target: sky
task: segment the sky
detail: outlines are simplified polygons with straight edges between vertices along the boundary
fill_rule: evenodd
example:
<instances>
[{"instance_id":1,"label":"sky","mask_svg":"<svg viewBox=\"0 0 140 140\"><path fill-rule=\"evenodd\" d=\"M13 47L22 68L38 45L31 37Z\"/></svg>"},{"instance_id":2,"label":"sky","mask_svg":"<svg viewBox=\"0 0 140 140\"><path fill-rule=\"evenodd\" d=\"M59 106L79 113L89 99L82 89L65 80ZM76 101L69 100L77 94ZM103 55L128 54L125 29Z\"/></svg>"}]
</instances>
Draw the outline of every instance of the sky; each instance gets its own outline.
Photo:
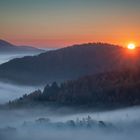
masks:
<instances>
[{"instance_id":1,"label":"sky","mask_svg":"<svg viewBox=\"0 0 140 140\"><path fill-rule=\"evenodd\" d=\"M0 38L10 41L18 45L30 45L38 47L49 47L47 48L56 47L63 47L68 45L85 43L90 42L103 42L121 45L124 45L130 42L134 42L139 45L140 43L139 39L140 35L140 0L0 0Z\"/></svg>"}]
</instances>

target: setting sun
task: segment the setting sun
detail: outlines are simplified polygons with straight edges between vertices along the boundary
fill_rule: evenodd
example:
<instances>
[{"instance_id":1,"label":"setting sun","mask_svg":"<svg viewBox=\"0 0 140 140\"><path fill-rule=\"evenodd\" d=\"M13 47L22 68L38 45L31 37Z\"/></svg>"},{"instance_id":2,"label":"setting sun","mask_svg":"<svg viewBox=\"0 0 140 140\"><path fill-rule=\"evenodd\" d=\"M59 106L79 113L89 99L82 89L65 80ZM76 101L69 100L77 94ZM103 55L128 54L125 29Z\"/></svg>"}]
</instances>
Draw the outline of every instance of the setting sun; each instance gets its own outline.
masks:
<instances>
[{"instance_id":1,"label":"setting sun","mask_svg":"<svg viewBox=\"0 0 140 140\"><path fill-rule=\"evenodd\" d=\"M131 44L128 44L127 48L131 50L135 49L136 47L137 46L133 43L129 43Z\"/></svg>"}]
</instances>

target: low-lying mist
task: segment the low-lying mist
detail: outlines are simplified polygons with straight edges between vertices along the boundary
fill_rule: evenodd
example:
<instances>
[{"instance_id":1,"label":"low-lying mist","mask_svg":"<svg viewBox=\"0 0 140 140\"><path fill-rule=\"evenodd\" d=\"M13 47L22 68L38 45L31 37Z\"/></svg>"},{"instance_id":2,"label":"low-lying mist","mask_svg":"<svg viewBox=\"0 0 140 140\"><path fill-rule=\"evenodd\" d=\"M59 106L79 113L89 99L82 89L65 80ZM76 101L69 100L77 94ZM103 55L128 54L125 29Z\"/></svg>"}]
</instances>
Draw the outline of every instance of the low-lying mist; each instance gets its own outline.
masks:
<instances>
[{"instance_id":1,"label":"low-lying mist","mask_svg":"<svg viewBox=\"0 0 140 140\"><path fill-rule=\"evenodd\" d=\"M36 55L40 53L35 52L29 53L25 52L27 53L22 52L24 53L0 53L0 64L7 62L12 59L16 58L20 58L25 56Z\"/></svg>"},{"instance_id":2,"label":"low-lying mist","mask_svg":"<svg viewBox=\"0 0 140 140\"><path fill-rule=\"evenodd\" d=\"M0 104L2 104L8 102L10 100L12 100L20 97L25 94L29 94L30 93L38 88L39 88L41 87L28 86L24 86L12 84L10 83L0 82Z\"/></svg>"},{"instance_id":3,"label":"low-lying mist","mask_svg":"<svg viewBox=\"0 0 140 140\"><path fill-rule=\"evenodd\" d=\"M9 138L13 140L24 140L28 139L33 140L47 140L45 139L54 140L72 140L70 139L77 140L77 139L84 140L89 140L93 139L98 140L135 140L139 140L140 136L139 132L140 126L140 122L139 118L140 114L140 107L136 107L118 110L113 111L97 112L76 113L76 110L66 108L61 109L57 110L52 110L48 107L43 108L24 110L20 110L0 111L0 138L3 140L9 140ZM68 113L64 114L66 109Z\"/></svg>"}]
</instances>

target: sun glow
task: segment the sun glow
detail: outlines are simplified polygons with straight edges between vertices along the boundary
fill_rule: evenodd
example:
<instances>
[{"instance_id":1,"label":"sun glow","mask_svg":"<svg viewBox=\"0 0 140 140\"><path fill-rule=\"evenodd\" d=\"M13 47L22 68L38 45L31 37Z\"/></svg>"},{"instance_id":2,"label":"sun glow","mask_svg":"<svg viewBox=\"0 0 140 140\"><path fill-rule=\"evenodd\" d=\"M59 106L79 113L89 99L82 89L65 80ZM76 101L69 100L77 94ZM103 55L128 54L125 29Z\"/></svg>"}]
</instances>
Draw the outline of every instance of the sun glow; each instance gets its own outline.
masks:
<instances>
[{"instance_id":1,"label":"sun glow","mask_svg":"<svg viewBox=\"0 0 140 140\"><path fill-rule=\"evenodd\" d=\"M137 47L136 46L134 43L129 43L127 47L128 49L133 50Z\"/></svg>"}]
</instances>

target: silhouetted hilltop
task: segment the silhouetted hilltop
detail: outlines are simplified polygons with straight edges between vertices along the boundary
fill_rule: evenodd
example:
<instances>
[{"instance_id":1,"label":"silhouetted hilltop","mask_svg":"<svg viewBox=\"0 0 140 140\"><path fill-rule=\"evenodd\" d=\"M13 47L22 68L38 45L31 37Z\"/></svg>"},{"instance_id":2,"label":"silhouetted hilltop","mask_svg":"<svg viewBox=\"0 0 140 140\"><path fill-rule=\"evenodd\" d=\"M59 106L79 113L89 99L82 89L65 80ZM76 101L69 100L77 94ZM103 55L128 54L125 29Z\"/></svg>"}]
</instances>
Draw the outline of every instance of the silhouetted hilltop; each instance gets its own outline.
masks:
<instances>
[{"instance_id":1,"label":"silhouetted hilltop","mask_svg":"<svg viewBox=\"0 0 140 140\"><path fill-rule=\"evenodd\" d=\"M37 52L41 52L39 53L43 52L43 50L29 46L17 46L8 42L4 40L1 40L0 38L0 53L24 53Z\"/></svg>"},{"instance_id":2,"label":"silhouetted hilltop","mask_svg":"<svg viewBox=\"0 0 140 140\"><path fill-rule=\"evenodd\" d=\"M132 67L136 65L136 63L139 64L139 54L136 62L127 55L126 49L123 48L118 46L108 44L98 43L88 43L90 44L77 45L52 51L46 52L36 56L31 56L12 60L4 64L0 65L0 79L6 80L23 84L43 84L50 83L54 81L58 82L62 82L62 81L75 79L85 75L94 74L120 69L127 67Z\"/></svg>"}]
</instances>

